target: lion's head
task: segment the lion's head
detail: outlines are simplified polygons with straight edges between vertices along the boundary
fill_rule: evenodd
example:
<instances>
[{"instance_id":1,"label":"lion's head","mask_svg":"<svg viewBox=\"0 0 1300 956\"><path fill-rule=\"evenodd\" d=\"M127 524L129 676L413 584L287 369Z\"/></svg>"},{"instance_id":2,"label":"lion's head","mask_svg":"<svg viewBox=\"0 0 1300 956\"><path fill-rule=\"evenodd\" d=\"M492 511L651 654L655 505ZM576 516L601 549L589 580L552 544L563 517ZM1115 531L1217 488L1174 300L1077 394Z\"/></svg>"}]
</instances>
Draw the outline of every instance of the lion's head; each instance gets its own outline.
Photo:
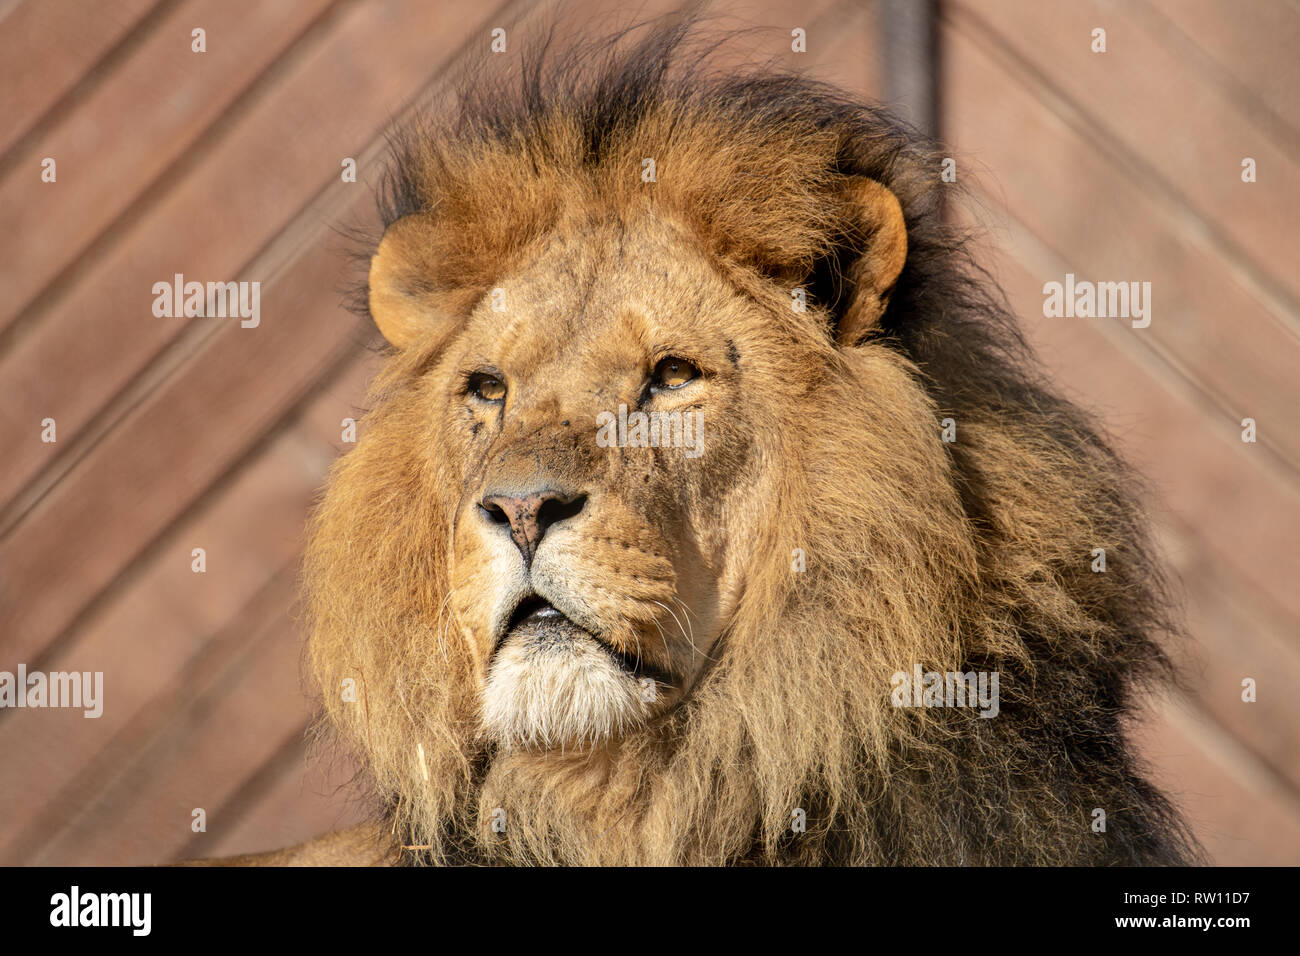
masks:
<instances>
[{"instance_id":1,"label":"lion's head","mask_svg":"<svg viewBox=\"0 0 1300 956\"><path fill-rule=\"evenodd\" d=\"M452 122L422 124L401 138L381 205L386 229L370 264L367 309L393 347L358 446L335 466L307 555L311 669L332 726L355 753L411 860L610 862L1028 862L1179 859L1185 850L1177 819L1133 770L1120 725L1133 681L1159 671L1160 583L1125 471L1078 412L1040 386L1009 322L940 216L939 156L885 114L809 81L787 76L721 77L679 66L683 29L662 31L604 60L538 60L514 89L476 87ZM966 707L897 707L891 680L914 671L999 674L997 717ZM1110 814L1106 834L1091 829L1094 807ZM1091 570L1094 547L1108 552L1106 573Z\"/></svg>"}]
</instances>

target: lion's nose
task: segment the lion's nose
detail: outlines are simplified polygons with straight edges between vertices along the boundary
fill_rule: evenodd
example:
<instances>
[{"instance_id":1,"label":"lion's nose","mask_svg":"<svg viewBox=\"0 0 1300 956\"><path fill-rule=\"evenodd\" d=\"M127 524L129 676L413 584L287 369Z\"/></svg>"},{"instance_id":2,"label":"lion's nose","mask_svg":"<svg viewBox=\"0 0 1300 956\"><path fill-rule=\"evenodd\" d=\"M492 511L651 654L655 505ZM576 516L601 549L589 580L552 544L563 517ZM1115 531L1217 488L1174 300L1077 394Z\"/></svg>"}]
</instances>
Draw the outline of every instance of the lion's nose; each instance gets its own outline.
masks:
<instances>
[{"instance_id":1,"label":"lion's nose","mask_svg":"<svg viewBox=\"0 0 1300 956\"><path fill-rule=\"evenodd\" d=\"M502 526L509 525L511 537L523 556L526 566L531 566L531 562L542 539L548 529L558 523L576 515L582 510L587 499L585 494L568 494L555 490L548 489L522 495L502 494L487 494L480 502L480 510L489 522Z\"/></svg>"}]
</instances>

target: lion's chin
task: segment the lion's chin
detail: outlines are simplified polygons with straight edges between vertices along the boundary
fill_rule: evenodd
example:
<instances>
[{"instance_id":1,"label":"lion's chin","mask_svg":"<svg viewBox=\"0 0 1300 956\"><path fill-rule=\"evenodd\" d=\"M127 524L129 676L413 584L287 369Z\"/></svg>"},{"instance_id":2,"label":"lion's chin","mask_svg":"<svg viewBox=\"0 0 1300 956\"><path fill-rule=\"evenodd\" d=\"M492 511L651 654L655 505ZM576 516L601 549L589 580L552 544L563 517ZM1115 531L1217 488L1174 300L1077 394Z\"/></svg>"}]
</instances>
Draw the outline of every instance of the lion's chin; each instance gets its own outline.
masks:
<instances>
[{"instance_id":1,"label":"lion's chin","mask_svg":"<svg viewBox=\"0 0 1300 956\"><path fill-rule=\"evenodd\" d=\"M483 721L486 734L511 749L579 748L593 746L620 737L644 721L648 713L638 681L590 634L566 619L517 626L504 638L490 666L484 692Z\"/></svg>"}]
</instances>

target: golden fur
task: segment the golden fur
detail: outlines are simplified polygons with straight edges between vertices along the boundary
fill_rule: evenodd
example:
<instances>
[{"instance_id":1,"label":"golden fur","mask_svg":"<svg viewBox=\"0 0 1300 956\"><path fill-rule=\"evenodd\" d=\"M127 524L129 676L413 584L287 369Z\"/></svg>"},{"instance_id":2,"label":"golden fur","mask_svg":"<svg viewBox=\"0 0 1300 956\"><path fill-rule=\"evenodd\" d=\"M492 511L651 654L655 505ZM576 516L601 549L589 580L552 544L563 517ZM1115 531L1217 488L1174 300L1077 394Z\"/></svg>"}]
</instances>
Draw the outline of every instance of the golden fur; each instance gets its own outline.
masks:
<instances>
[{"instance_id":1,"label":"golden fur","mask_svg":"<svg viewBox=\"0 0 1300 956\"><path fill-rule=\"evenodd\" d=\"M312 529L307 565L311 671L332 737L358 756L387 833L409 863L723 864L727 863L991 864L1183 862L1196 854L1175 814L1135 770L1121 722L1141 681L1163 673L1161 579L1125 469L1079 412L1044 388L1000 304L942 217L938 154L886 114L800 77L710 75L679 28L657 30L611 55L536 56L513 87L478 83L448 123L424 122L399 141L382 208L388 234L372 265L368 307L395 349L375 385L361 440L335 467ZM890 675L922 670L1000 673L1000 714L989 720L970 708L893 706ZM701 452L597 445L597 416L620 405L702 415ZM545 485L579 496L580 510L549 529L527 565L483 501ZM506 617L531 586L567 617L563 640L511 638ZM691 361L701 375L678 390L645 386L665 353ZM502 404L479 398L472 384L485 368L506 385ZM1089 567L1097 547L1108 551L1105 574ZM956 441L941 441L943 418L955 419ZM1093 832L1094 808L1106 810L1106 832Z\"/></svg>"}]
</instances>

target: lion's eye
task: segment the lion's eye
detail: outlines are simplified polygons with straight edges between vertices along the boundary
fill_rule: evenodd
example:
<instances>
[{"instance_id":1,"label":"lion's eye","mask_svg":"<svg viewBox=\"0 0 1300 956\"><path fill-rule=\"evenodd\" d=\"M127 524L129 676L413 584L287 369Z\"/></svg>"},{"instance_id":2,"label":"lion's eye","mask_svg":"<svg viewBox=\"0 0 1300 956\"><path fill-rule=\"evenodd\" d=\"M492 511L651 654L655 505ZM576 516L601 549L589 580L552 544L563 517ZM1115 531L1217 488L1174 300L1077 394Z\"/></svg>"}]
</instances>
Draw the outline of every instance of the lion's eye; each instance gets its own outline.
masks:
<instances>
[{"instance_id":1,"label":"lion's eye","mask_svg":"<svg viewBox=\"0 0 1300 956\"><path fill-rule=\"evenodd\" d=\"M469 391L476 396L486 401L497 402L504 400L506 393L506 386L497 376L486 373L478 373L470 377L468 385Z\"/></svg>"},{"instance_id":2,"label":"lion's eye","mask_svg":"<svg viewBox=\"0 0 1300 956\"><path fill-rule=\"evenodd\" d=\"M698 376L700 372L693 364L677 357L667 357L657 363L652 376L652 383L655 387L673 389L679 388Z\"/></svg>"}]
</instances>

